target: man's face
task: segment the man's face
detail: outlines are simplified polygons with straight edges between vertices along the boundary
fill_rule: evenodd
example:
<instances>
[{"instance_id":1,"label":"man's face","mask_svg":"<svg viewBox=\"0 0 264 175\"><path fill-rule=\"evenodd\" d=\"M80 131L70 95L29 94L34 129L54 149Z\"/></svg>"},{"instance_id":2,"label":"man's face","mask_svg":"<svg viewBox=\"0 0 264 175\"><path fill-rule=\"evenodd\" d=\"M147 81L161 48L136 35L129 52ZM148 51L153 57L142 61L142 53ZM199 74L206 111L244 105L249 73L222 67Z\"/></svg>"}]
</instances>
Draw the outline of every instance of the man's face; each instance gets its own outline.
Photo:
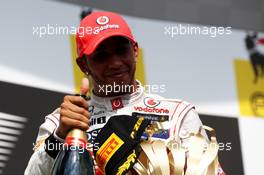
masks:
<instances>
[{"instance_id":1,"label":"man's face","mask_svg":"<svg viewBox=\"0 0 264 175\"><path fill-rule=\"evenodd\" d=\"M110 37L101 43L97 48L91 55L87 56L87 64L89 72L93 79L95 88L98 88L98 86L107 85L113 85L115 81L115 85L132 85L135 80L134 76L136 67L136 59L138 51L138 47L137 44L134 44L127 39L123 37Z\"/></svg>"}]
</instances>

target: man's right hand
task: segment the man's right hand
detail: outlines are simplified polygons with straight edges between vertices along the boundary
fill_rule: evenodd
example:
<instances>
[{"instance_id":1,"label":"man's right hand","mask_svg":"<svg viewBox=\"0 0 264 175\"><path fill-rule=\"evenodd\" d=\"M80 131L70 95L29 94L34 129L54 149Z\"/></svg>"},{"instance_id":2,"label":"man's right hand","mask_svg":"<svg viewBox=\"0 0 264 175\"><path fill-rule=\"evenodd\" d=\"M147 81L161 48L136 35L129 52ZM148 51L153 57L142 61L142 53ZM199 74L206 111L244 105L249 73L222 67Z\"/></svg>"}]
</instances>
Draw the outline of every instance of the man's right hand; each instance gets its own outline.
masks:
<instances>
[{"instance_id":1,"label":"man's right hand","mask_svg":"<svg viewBox=\"0 0 264 175\"><path fill-rule=\"evenodd\" d=\"M65 95L63 102L60 107L61 107L60 112L60 121L59 126L56 131L56 135L61 138L64 139L69 131L72 129L80 129L84 131L88 130L90 121L90 115L88 111L88 103L83 97L79 96L77 96L67 95L66 97ZM84 78L82 81L81 90L80 88L80 93L84 95L89 91L89 82L87 78Z\"/></svg>"}]
</instances>

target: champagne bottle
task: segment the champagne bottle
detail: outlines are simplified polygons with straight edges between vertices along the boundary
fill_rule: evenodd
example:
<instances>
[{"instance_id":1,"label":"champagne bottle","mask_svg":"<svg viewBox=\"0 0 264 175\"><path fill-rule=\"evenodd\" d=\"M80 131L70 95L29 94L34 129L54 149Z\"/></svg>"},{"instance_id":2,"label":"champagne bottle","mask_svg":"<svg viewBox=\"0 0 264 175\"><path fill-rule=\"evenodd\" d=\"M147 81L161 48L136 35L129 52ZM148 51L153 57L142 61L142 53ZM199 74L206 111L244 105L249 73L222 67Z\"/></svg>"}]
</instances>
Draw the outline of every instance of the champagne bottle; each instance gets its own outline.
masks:
<instances>
[{"instance_id":1,"label":"champagne bottle","mask_svg":"<svg viewBox=\"0 0 264 175\"><path fill-rule=\"evenodd\" d=\"M70 131L66 137L65 142L57 157L53 166L52 175L93 175L95 174L93 161L92 157L90 153L86 148L87 144L87 137L84 131L78 129L74 129Z\"/></svg>"},{"instance_id":2,"label":"champagne bottle","mask_svg":"<svg viewBox=\"0 0 264 175\"><path fill-rule=\"evenodd\" d=\"M95 175L94 165L93 163L93 159L90 153L87 149L88 144L87 141L87 136L85 132L79 129L72 129L67 135L65 141L65 143L56 158L52 171L52 175ZM83 78L82 81L80 91L80 95L84 98L86 98L85 94L89 91L89 81L87 78Z\"/></svg>"}]
</instances>

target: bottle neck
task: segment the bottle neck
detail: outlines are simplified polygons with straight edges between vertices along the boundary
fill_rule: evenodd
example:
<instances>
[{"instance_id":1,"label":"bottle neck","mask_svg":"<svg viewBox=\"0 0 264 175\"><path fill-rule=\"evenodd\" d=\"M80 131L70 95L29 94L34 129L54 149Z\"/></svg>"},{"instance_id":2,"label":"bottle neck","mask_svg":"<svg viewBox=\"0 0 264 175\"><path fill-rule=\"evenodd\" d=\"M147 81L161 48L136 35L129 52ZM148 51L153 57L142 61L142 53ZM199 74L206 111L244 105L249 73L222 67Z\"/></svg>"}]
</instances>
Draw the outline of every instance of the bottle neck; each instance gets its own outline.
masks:
<instances>
[{"instance_id":1,"label":"bottle neck","mask_svg":"<svg viewBox=\"0 0 264 175\"><path fill-rule=\"evenodd\" d=\"M67 135L65 140L65 144L72 146L79 146L85 148L86 148L87 144L87 137L84 131L77 129L72 129Z\"/></svg>"}]
</instances>

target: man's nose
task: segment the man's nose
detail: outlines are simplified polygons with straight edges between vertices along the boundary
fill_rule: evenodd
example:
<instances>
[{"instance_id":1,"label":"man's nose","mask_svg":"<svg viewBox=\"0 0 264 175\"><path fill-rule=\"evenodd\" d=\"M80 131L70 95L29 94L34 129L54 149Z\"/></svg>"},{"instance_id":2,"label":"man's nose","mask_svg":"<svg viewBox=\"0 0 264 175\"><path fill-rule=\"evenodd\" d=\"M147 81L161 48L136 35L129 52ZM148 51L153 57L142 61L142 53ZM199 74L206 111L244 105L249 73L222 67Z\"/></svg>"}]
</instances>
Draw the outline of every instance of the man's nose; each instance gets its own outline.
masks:
<instances>
[{"instance_id":1,"label":"man's nose","mask_svg":"<svg viewBox=\"0 0 264 175\"><path fill-rule=\"evenodd\" d=\"M109 60L109 68L114 69L118 69L122 66L123 62L122 64L122 58L121 58L118 56L114 54L112 54L110 59Z\"/></svg>"}]
</instances>

